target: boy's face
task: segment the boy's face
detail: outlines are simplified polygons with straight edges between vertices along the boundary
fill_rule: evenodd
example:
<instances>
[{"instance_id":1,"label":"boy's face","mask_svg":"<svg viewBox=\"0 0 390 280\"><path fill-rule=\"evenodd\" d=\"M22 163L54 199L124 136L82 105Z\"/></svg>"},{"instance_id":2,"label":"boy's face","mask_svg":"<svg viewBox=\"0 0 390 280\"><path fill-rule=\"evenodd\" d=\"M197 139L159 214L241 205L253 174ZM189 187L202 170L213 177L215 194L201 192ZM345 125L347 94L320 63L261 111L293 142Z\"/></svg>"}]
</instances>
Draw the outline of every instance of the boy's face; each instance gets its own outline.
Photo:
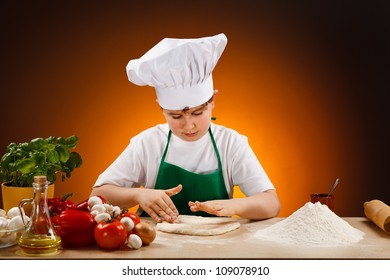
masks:
<instances>
[{"instance_id":1,"label":"boy's face","mask_svg":"<svg viewBox=\"0 0 390 280\"><path fill-rule=\"evenodd\" d=\"M206 105L202 105L195 107L189 109L185 111L181 110L171 110L163 109L163 113L170 128L173 134L185 141L195 141L199 139L207 133L210 125L212 109L214 108L214 100Z\"/></svg>"}]
</instances>

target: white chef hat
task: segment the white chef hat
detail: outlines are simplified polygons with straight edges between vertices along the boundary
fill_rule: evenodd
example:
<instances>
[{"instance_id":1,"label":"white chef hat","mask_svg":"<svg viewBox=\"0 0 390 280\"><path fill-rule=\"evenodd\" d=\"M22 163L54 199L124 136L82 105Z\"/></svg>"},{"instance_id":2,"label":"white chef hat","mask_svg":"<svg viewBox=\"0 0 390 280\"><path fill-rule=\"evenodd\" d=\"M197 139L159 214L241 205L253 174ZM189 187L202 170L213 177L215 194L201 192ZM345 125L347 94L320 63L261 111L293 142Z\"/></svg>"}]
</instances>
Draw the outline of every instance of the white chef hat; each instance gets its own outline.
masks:
<instances>
[{"instance_id":1,"label":"white chef hat","mask_svg":"<svg viewBox=\"0 0 390 280\"><path fill-rule=\"evenodd\" d=\"M128 78L132 83L142 86L148 85L155 88L158 102L162 108L172 110L181 110L187 107L191 108L206 103L212 96L214 91L213 87L212 72L224 50L227 43L227 37L222 33L214 36L192 39L181 39L165 38L141 57L142 58L130 60L126 67Z\"/></svg>"}]
</instances>

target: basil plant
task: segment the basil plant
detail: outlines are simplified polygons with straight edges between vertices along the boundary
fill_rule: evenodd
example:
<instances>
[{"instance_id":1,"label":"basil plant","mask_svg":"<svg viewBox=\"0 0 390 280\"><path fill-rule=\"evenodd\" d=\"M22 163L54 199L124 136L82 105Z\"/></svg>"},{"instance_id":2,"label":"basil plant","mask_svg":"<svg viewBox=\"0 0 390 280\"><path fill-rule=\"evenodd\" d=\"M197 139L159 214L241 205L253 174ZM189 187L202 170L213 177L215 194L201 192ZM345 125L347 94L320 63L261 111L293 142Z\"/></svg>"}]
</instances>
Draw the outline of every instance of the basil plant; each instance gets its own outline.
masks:
<instances>
[{"instance_id":1,"label":"basil plant","mask_svg":"<svg viewBox=\"0 0 390 280\"><path fill-rule=\"evenodd\" d=\"M47 138L36 138L28 142L16 144L17 143L11 143L7 146L5 154L2 157L0 163L0 181L4 183L8 186L24 187L32 185L35 176L47 176L47 180L52 183L56 182L57 175L61 174L62 181L70 177L75 168L79 168L82 163L82 159L79 153L70 150L76 148L78 141L78 137L74 135L67 138L51 136Z\"/></svg>"}]
</instances>

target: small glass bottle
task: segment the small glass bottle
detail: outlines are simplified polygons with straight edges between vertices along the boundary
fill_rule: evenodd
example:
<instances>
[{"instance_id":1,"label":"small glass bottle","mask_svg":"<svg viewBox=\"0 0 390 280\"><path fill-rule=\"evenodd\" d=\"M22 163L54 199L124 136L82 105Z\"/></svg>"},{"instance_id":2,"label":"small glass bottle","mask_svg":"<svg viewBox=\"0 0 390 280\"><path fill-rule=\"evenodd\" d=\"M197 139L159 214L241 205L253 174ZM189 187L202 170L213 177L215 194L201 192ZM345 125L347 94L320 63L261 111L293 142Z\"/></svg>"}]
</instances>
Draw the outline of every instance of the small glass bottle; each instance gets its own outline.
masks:
<instances>
[{"instance_id":1,"label":"small glass bottle","mask_svg":"<svg viewBox=\"0 0 390 280\"><path fill-rule=\"evenodd\" d=\"M55 232L53 225L52 225L48 208L47 197L48 182L46 176L35 176L34 178L33 187L34 195L32 199L23 199L18 206L23 218L24 214L23 208L25 204L32 204L32 210L29 222L27 222L23 219L26 229L20 238L18 244L24 253L30 255L39 255L56 253L61 242L60 237Z\"/></svg>"}]
</instances>

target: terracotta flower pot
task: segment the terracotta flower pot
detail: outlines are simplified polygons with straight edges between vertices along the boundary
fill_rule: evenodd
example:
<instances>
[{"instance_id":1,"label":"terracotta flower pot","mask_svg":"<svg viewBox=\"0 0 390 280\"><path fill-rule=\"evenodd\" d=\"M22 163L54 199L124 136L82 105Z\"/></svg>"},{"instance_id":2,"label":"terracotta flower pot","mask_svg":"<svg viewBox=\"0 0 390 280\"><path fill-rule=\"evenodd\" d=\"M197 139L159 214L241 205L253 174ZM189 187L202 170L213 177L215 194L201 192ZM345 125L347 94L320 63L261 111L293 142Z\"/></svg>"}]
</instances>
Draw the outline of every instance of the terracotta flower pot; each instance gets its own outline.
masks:
<instances>
[{"instance_id":1,"label":"terracotta flower pot","mask_svg":"<svg viewBox=\"0 0 390 280\"><path fill-rule=\"evenodd\" d=\"M2 196L3 208L6 212L7 211L13 207L18 206L21 201L26 198L32 198L34 193L33 188L31 187L20 187L8 186L2 182L1 186L2 192ZM48 198L53 198L54 196L54 184L50 184L47 193ZM28 207L31 205L26 205L25 210L26 215L30 215L31 211L31 207Z\"/></svg>"}]
</instances>

